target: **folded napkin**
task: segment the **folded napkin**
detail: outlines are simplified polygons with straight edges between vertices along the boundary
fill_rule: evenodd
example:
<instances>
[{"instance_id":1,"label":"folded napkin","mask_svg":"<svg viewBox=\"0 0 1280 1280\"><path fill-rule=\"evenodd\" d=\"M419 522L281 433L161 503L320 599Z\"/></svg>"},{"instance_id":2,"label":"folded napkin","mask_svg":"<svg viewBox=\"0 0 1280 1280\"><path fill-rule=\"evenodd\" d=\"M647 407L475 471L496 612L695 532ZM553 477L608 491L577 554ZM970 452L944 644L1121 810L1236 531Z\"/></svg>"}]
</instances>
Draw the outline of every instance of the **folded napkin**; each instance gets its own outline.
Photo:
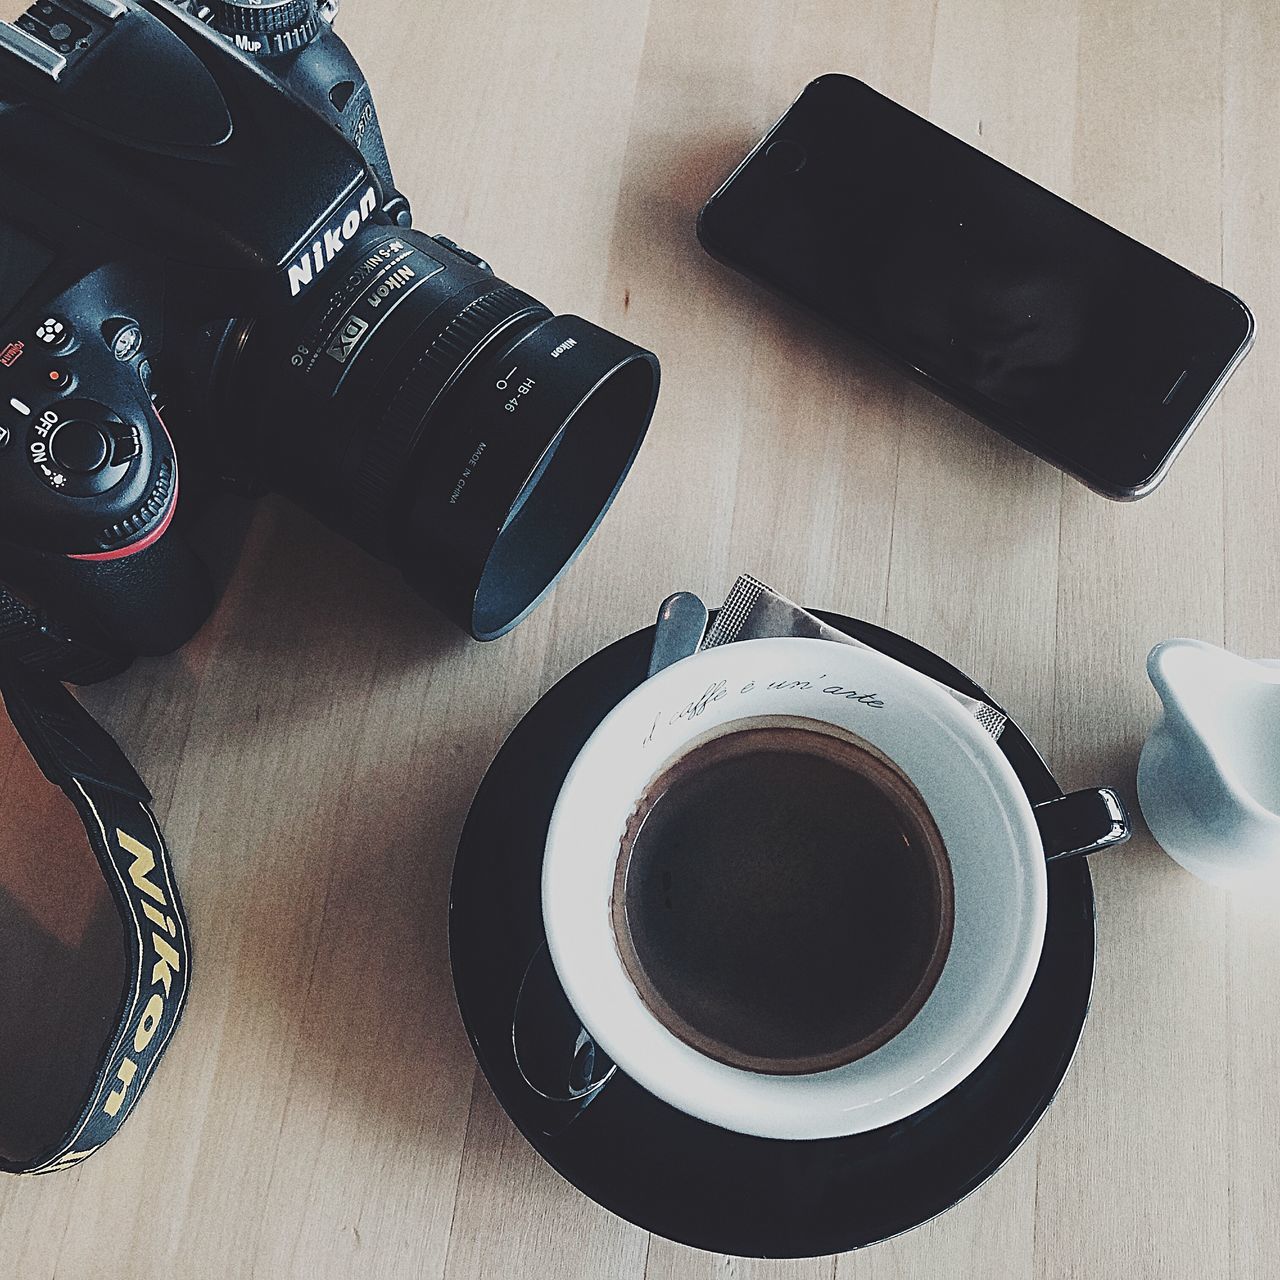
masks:
<instances>
[{"instance_id":1,"label":"folded napkin","mask_svg":"<svg viewBox=\"0 0 1280 1280\"><path fill-rule=\"evenodd\" d=\"M873 648L835 629L749 575L743 575L738 578L709 630L698 647L700 651L737 641L756 638L797 637L822 639L862 648ZM935 684L942 688L972 715L993 739L999 739L1007 722L1007 716L985 702L967 695L935 679Z\"/></svg>"}]
</instances>

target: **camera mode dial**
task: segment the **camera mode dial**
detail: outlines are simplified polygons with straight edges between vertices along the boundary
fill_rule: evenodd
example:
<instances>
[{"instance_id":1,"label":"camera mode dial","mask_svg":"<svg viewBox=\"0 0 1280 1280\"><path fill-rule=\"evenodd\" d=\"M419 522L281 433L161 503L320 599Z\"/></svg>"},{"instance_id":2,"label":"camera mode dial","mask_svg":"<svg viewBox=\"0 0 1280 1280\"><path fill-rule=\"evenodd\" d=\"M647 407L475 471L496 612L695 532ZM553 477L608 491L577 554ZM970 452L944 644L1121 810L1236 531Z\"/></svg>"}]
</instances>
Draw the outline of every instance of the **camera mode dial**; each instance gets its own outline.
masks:
<instances>
[{"instance_id":1,"label":"camera mode dial","mask_svg":"<svg viewBox=\"0 0 1280 1280\"><path fill-rule=\"evenodd\" d=\"M269 58L277 57L305 47L319 34L321 23L317 0L210 0L212 26L230 38L238 48L256 57Z\"/></svg>"}]
</instances>

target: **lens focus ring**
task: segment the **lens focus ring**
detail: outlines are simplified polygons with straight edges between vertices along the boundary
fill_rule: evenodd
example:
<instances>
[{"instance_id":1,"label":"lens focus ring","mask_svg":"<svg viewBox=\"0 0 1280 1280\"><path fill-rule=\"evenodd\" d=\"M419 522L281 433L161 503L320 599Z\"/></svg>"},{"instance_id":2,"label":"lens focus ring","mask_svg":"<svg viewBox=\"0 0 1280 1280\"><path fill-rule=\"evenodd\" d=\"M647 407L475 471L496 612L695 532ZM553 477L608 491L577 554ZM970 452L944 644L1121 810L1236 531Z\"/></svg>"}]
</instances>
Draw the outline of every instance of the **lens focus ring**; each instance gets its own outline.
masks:
<instances>
[{"instance_id":1,"label":"lens focus ring","mask_svg":"<svg viewBox=\"0 0 1280 1280\"><path fill-rule=\"evenodd\" d=\"M503 286L470 301L439 333L411 369L371 433L350 485L349 515L351 536L375 554L384 554L388 537L387 518L394 505L390 500L394 487L401 481L434 402L486 341L523 317L547 317L552 313L533 298L510 286Z\"/></svg>"}]
</instances>

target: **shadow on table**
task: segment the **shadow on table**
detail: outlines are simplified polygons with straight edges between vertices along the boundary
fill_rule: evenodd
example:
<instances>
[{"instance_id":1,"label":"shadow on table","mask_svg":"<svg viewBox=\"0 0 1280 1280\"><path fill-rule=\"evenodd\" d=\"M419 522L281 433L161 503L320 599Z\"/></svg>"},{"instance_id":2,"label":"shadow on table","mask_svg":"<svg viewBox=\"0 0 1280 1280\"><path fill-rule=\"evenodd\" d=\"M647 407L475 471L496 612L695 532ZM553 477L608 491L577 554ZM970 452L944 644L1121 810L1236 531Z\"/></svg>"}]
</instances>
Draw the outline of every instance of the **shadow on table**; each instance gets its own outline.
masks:
<instances>
[{"instance_id":1,"label":"shadow on table","mask_svg":"<svg viewBox=\"0 0 1280 1280\"><path fill-rule=\"evenodd\" d=\"M191 1043L205 992L230 991L236 1020L255 1032L227 1037L220 1053L218 1094L232 1115L232 1097L251 1065L230 1063L250 1045L276 1044L306 1086L299 1098L325 1097L361 1131L403 1130L431 1148L432 1093L449 1083L444 1108L468 1097L474 1065L453 1006L446 940L448 882L454 847L471 794L498 742L423 714L432 683L464 673L473 641L417 595L396 570L375 560L280 497L253 504L220 497L200 521L199 548L225 586L214 616L192 643L172 657L140 662L125 676L84 693L84 699L135 760L158 797L157 810L171 840L193 932L195 972L188 1023L176 1043ZM432 689L431 709L448 703Z\"/></svg>"},{"instance_id":2,"label":"shadow on table","mask_svg":"<svg viewBox=\"0 0 1280 1280\"><path fill-rule=\"evenodd\" d=\"M188 718L207 679L235 680L249 686L264 672L279 672L281 698L263 697L248 705L230 696L220 701L258 734L279 718L304 722L332 709L335 697L359 682L360 672L376 666L383 678L459 653L474 642L412 589L396 568L376 560L279 495L253 502L223 494L209 500L186 530L216 582L217 602L210 618L191 641L174 655L140 661L122 677L82 691L82 699L129 748L128 735L157 693L165 698L176 718Z\"/></svg>"},{"instance_id":3,"label":"shadow on table","mask_svg":"<svg viewBox=\"0 0 1280 1280\"><path fill-rule=\"evenodd\" d=\"M376 642L379 660L412 665L464 650L471 642L463 631L414 591L395 566L381 562L283 497L271 495L253 504L226 495L212 503L200 522L199 545L220 585L220 605L212 624L227 632L222 643L250 647L263 661L308 662L313 643L327 650L363 649Z\"/></svg>"}]
</instances>

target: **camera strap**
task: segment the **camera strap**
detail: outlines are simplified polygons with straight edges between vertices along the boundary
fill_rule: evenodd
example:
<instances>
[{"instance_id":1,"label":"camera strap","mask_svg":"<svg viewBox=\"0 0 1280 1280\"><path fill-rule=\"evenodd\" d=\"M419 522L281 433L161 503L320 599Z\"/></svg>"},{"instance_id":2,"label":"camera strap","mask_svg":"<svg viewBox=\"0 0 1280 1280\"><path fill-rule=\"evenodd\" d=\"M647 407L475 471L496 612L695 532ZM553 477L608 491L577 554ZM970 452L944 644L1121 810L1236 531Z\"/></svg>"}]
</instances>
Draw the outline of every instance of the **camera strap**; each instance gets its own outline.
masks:
<instances>
[{"instance_id":1,"label":"camera strap","mask_svg":"<svg viewBox=\"0 0 1280 1280\"><path fill-rule=\"evenodd\" d=\"M90 684L119 673L128 665L127 661L76 639L50 620L25 603L0 583L0 664L11 665L52 676L59 680L77 684Z\"/></svg>"},{"instance_id":2,"label":"camera strap","mask_svg":"<svg viewBox=\"0 0 1280 1280\"><path fill-rule=\"evenodd\" d=\"M114 740L64 687L61 680L88 681L119 669L118 663L61 635L0 587L0 693L14 725L43 776L66 796L78 816L123 927L125 985L91 1079L84 1081L82 1106L67 1130L40 1136L32 1145L39 1149L18 1157L0 1152L0 1171L35 1174L67 1168L88 1156L116 1133L137 1102L175 1028L186 998L190 973L190 942L168 850L150 808L151 794Z\"/></svg>"}]
</instances>

